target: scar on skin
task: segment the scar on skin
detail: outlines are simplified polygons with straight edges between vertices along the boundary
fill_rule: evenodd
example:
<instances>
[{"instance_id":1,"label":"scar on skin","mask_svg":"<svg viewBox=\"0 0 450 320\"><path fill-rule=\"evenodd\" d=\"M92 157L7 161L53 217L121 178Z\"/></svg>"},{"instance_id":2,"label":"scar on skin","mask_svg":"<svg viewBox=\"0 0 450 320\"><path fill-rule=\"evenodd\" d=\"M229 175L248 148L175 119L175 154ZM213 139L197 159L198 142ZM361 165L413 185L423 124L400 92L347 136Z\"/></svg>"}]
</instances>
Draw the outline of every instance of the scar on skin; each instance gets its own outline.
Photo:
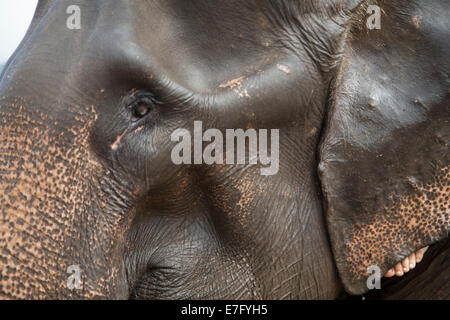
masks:
<instances>
[{"instance_id":1,"label":"scar on skin","mask_svg":"<svg viewBox=\"0 0 450 320\"><path fill-rule=\"evenodd\" d=\"M277 64L277 68L281 71L289 75L290 73L291 75L291 73L290 69L286 66L285 65Z\"/></svg>"},{"instance_id":2,"label":"scar on skin","mask_svg":"<svg viewBox=\"0 0 450 320\"><path fill-rule=\"evenodd\" d=\"M228 83L222 84L218 87L223 88L227 88L234 89L236 87L240 87L244 78L242 75L241 77L237 78L227 82Z\"/></svg>"},{"instance_id":3,"label":"scar on skin","mask_svg":"<svg viewBox=\"0 0 450 320\"><path fill-rule=\"evenodd\" d=\"M242 83L244 79L244 76L237 78L219 86L221 88L229 88L235 92L238 96L242 98L243 97L251 98L251 97L248 93L247 89L246 88L242 89Z\"/></svg>"},{"instance_id":4,"label":"scar on skin","mask_svg":"<svg viewBox=\"0 0 450 320\"><path fill-rule=\"evenodd\" d=\"M115 141L110 145L112 146L110 146L113 151L116 151L117 150L122 138L123 138L128 131L128 127L122 134L117 137Z\"/></svg>"}]
</instances>

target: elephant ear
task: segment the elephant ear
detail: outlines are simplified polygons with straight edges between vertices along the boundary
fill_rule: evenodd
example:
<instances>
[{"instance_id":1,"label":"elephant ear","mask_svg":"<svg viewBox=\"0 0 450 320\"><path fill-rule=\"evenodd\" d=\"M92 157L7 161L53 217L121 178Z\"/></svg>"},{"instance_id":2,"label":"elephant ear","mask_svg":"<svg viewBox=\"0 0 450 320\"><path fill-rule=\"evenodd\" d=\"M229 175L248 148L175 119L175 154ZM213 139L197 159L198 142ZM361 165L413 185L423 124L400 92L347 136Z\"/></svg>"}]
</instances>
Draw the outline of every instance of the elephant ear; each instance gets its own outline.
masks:
<instances>
[{"instance_id":1,"label":"elephant ear","mask_svg":"<svg viewBox=\"0 0 450 320\"><path fill-rule=\"evenodd\" d=\"M331 91L332 95L320 148L319 174L325 201L326 218L334 255L340 276L346 290L353 294L361 294L367 291L368 267L379 266L382 275L390 268L413 252L448 236L450 221L449 195L450 87L450 61L449 24L450 2L438 0L416 1L386 1L382 6L381 29L367 30L364 21L353 24L347 38L340 69Z\"/></svg>"}]
</instances>

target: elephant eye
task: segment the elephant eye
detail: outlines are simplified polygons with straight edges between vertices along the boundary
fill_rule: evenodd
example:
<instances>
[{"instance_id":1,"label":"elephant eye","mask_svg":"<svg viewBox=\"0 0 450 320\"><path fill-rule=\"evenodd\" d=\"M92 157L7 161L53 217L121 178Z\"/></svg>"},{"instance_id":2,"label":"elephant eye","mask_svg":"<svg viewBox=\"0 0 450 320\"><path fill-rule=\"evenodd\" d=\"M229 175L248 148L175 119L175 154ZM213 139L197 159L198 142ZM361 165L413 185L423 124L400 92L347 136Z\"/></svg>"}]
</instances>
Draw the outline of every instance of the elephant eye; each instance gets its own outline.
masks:
<instances>
[{"instance_id":1,"label":"elephant eye","mask_svg":"<svg viewBox=\"0 0 450 320\"><path fill-rule=\"evenodd\" d=\"M134 122L144 117L150 113L153 105L150 99L143 99L139 101L132 105L132 121Z\"/></svg>"},{"instance_id":2,"label":"elephant eye","mask_svg":"<svg viewBox=\"0 0 450 320\"><path fill-rule=\"evenodd\" d=\"M142 104L138 104L134 109L134 117L139 118L141 118L148 114L150 110L148 106Z\"/></svg>"}]
</instances>

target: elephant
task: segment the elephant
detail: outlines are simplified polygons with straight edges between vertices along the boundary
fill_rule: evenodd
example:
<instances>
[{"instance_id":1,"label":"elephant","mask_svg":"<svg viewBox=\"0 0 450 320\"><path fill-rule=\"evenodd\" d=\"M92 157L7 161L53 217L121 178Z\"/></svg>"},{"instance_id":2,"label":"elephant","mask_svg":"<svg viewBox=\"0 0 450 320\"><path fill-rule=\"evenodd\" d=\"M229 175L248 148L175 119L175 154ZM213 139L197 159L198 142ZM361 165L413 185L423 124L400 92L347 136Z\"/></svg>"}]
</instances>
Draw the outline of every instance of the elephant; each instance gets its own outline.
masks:
<instances>
[{"instance_id":1,"label":"elephant","mask_svg":"<svg viewBox=\"0 0 450 320\"><path fill-rule=\"evenodd\" d=\"M0 297L6 299L356 299L363 297L378 299L450 299L449 189L450 93L449 2L438 0L250 0L246 1L168 0L129 1L121 0L40 0L27 34L2 71L0 83ZM196 122L218 134L240 129L279 133L279 139L270 143L279 150L276 173L261 175L263 163L250 163L250 135L244 137L245 163L174 163L172 155L177 142L172 139L174 132L194 132ZM431 246L418 267L402 278L379 279L384 273L413 252ZM380 282L381 289L369 287L371 279ZM223 152L235 156L233 148Z\"/></svg>"}]
</instances>

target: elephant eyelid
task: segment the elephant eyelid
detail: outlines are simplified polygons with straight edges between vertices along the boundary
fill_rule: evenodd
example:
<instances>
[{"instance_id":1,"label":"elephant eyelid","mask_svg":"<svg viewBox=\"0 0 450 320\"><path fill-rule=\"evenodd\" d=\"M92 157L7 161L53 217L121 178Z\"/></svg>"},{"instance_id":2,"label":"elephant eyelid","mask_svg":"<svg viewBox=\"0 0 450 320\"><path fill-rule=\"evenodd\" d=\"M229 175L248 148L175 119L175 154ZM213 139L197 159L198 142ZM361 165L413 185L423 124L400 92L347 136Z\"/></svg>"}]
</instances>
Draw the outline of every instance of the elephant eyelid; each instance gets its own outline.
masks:
<instances>
[{"instance_id":1,"label":"elephant eyelid","mask_svg":"<svg viewBox=\"0 0 450 320\"><path fill-rule=\"evenodd\" d=\"M137 90L133 89L129 94L122 98L121 106L129 114L131 114L131 121L135 124L150 114L155 115L154 111L158 111L158 114L163 114L167 116L179 113L180 112L189 110L194 105L198 103L193 94L185 90L177 89L173 84L171 88L170 85L166 83L164 84L158 84L153 87L151 91L145 89ZM135 109L140 106L140 110ZM144 110L146 106L147 111Z\"/></svg>"}]
</instances>

